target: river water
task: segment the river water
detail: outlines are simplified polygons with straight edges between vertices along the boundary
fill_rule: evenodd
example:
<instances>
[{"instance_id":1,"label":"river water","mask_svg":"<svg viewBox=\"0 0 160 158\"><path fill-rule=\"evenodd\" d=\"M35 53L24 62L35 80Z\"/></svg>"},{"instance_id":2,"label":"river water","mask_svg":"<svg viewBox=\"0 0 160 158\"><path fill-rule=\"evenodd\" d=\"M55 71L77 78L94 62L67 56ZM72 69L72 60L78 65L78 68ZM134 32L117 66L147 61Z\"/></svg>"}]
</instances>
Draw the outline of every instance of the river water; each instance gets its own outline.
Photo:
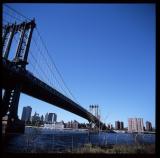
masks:
<instances>
[{"instance_id":1,"label":"river water","mask_svg":"<svg viewBox=\"0 0 160 158\"><path fill-rule=\"evenodd\" d=\"M128 144L126 145L133 144L154 144L155 142L155 134L140 134L118 133L107 133L103 132L97 133L89 133L88 131L64 130L47 130L35 128L26 128L25 133L26 134L10 134L9 138L10 138L7 144L6 149L7 152L54 152L59 152L69 150L67 149L72 150L75 148L77 148L89 143L96 145L101 145L124 144Z\"/></svg>"}]
</instances>

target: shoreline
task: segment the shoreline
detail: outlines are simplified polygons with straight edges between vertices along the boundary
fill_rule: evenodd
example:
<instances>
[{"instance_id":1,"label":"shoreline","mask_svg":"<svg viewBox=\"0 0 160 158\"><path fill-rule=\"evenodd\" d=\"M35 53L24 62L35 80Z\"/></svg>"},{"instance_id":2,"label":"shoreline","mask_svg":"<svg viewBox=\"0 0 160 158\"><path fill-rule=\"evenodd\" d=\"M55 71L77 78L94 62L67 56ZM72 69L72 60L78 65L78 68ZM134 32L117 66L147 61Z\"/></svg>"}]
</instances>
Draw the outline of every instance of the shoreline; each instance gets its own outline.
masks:
<instances>
[{"instance_id":1,"label":"shoreline","mask_svg":"<svg viewBox=\"0 0 160 158\"><path fill-rule=\"evenodd\" d=\"M48 128L33 126L25 126L25 129L31 129L29 128L34 129L39 129L43 131L54 131L52 132L57 131L68 131L83 132L96 133L100 133L98 132L103 133L108 133L123 134L134 134L132 135L137 134L156 134L156 132L150 131L138 132L134 132L120 131L116 131L112 130L104 131L91 130L87 129L80 129L66 128L60 129L62 128Z\"/></svg>"}]
</instances>

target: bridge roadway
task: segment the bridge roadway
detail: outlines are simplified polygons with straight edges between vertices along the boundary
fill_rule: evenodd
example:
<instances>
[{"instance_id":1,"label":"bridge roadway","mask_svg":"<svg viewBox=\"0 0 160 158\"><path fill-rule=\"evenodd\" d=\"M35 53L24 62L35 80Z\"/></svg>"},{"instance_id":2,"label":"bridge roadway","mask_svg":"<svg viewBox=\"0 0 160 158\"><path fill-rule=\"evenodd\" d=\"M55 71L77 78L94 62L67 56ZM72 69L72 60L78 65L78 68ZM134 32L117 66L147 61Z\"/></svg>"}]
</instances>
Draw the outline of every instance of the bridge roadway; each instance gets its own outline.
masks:
<instances>
[{"instance_id":1,"label":"bridge roadway","mask_svg":"<svg viewBox=\"0 0 160 158\"><path fill-rule=\"evenodd\" d=\"M93 122L98 126L102 124L97 118L85 109L76 103L59 92L55 89L45 83L36 77L31 73L27 70L19 67L17 66L12 62L3 58L2 61L2 88L6 89L8 88L12 88L17 83L21 84L21 92L44 101L51 104L71 112L82 117L86 119L90 122Z\"/></svg>"}]
</instances>

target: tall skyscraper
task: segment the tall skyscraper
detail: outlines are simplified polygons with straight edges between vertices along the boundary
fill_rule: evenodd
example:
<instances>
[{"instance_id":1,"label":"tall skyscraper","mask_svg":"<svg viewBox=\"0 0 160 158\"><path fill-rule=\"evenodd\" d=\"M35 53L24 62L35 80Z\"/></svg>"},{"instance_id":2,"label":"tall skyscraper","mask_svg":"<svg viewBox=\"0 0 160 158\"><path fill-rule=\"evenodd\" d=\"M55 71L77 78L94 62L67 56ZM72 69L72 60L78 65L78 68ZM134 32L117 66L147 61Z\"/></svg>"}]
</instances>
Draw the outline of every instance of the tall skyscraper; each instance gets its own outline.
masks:
<instances>
[{"instance_id":1,"label":"tall skyscraper","mask_svg":"<svg viewBox=\"0 0 160 158\"><path fill-rule=\"evenodd\" d=\"M124 128L124 123L122 122L120 122L120 129L123 130Z\"/></svg>"},{"instance_id":2,"label":"tall skyscraper","mask_svg":"<svg viewBox=\"0 0 160 158\"><path fill-rule=\"evenodd\" d=\"M31 116L32 108L29 106L25 107L23 107L23 110L21 120L26 121L30 120Z\"/></svg>"},{"instance_id":3,"label":"tall skyscraper","mask_svg":"<svg viewBox=\"0 0 160 158\"><path fill-rule=\"evenodd\" d=\"M120 130L124 129L124 123L119 121L115 121L115 128L116 130Z\"/></svg>"},{"instance_id":4,"label":"tall skyscraper","mask_svg":"<svg viewBox=\"0 0 160 158\"><path fill-rule=\"evenodd\" d=\"M48 123L48 113L46 113L45 118L45 123Z\"/></svg>"},{"instance_id":5,"label":"tall skyscraper","mask_svg":"<svg viewBox=\"0 0 160 158\"><path fill-rule=\"evenodd\" d=\"M34 112L36 113L32 116L32 122L39 122L40 121L40 117L38 113Z\"/></svg>"},{"instance_id":6,"label":"tall skyscraper","mask_svg":"<svg viewBox=\"0 0 160 158\"><path fill-rule=\"evenodd\" d=\"M151 122L147 121L146 122L146 131L152 131L152 126Z\"/></svg>"},{"instance_id":7,"label":"tall skyscraper","mask_svg":"<svg viewBox=\"0 0 160 158\"><path fill-rule=\"evenodd\" d=\"M120 129L120 121L115 121L115 129L118 130Z\"/></svg>"},{"instance_id":8,"label":"tall skyscraper","mask_svg":"<svg viewBox=\"0 0 160 158\"><path fill-rule=\"evenodd\" d=\"M129 118L128 121L128 131L131 132L144 132L143 125L144 127L143 122L143 118Z\"/></svg>"},{"instance_id":9,"label":"tall skyscraper","mask_svg":"<svg viewBox=\"0 0 160 158\"><path fill-rule=\"evenodd\" d=\"M53 122L57 122L57 114L55 113L53 113Z\"/></svg>"},{"instance_id":10,"label":"tall skyscraper","mask_svg":"<svg viewBox=\"0 0 160 158\"><path fill-rule=\"evenodd\" d=\"M48 123L52 123L57 121L57 115L54 113L49 113L48 116Z\"/></svg>"},{"instance_id":11,"label":"tall skyscraper","mask_svg":"<svg viewBox=\"0 0 160 158\"><path fill-rule=\"evenodd\" d=\"M40 119L43 123L44 119L44 116L42 114Z\"/></svg>"},{"instance_id":12,"label":"tall skyscraper","mask_svg":"<svg viewBox=\"0 0 160 158\"><path fill-rule=\"evenodd\" d=\"M138 124L138 132L144 132L144 128L142 127L144 127L143 120L142 118L138 118L137 120Z\"/></svg>"}]
</instances>

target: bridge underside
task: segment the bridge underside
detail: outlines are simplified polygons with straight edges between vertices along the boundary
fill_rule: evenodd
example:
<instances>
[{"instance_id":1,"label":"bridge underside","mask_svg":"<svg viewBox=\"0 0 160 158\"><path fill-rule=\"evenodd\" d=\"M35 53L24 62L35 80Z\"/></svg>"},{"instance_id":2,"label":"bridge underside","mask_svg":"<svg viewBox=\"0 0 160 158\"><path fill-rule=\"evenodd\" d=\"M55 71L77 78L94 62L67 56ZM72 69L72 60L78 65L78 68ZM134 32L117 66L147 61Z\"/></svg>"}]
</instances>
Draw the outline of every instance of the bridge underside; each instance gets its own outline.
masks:
<instances>
[{"instance_id":1,"label":"bridge underside","mask_svg":"<svg viewBox=\"0 0 160 158\"><path fill-rule=\"evenodd\" d=\"M40 80L34 76L27 70L21 68L15 67L15 65L11 62L5 59L3 59L2 62L2 88L7 89L12 89L18 82L21 86L21 92L44 101L51 104L71 112L82 117L86 119L90 122L94 122L98 127L101 123L102 124L97 118L82 107L53 88L49 86L45 83Z\"/></svg>"}]
</instances>

